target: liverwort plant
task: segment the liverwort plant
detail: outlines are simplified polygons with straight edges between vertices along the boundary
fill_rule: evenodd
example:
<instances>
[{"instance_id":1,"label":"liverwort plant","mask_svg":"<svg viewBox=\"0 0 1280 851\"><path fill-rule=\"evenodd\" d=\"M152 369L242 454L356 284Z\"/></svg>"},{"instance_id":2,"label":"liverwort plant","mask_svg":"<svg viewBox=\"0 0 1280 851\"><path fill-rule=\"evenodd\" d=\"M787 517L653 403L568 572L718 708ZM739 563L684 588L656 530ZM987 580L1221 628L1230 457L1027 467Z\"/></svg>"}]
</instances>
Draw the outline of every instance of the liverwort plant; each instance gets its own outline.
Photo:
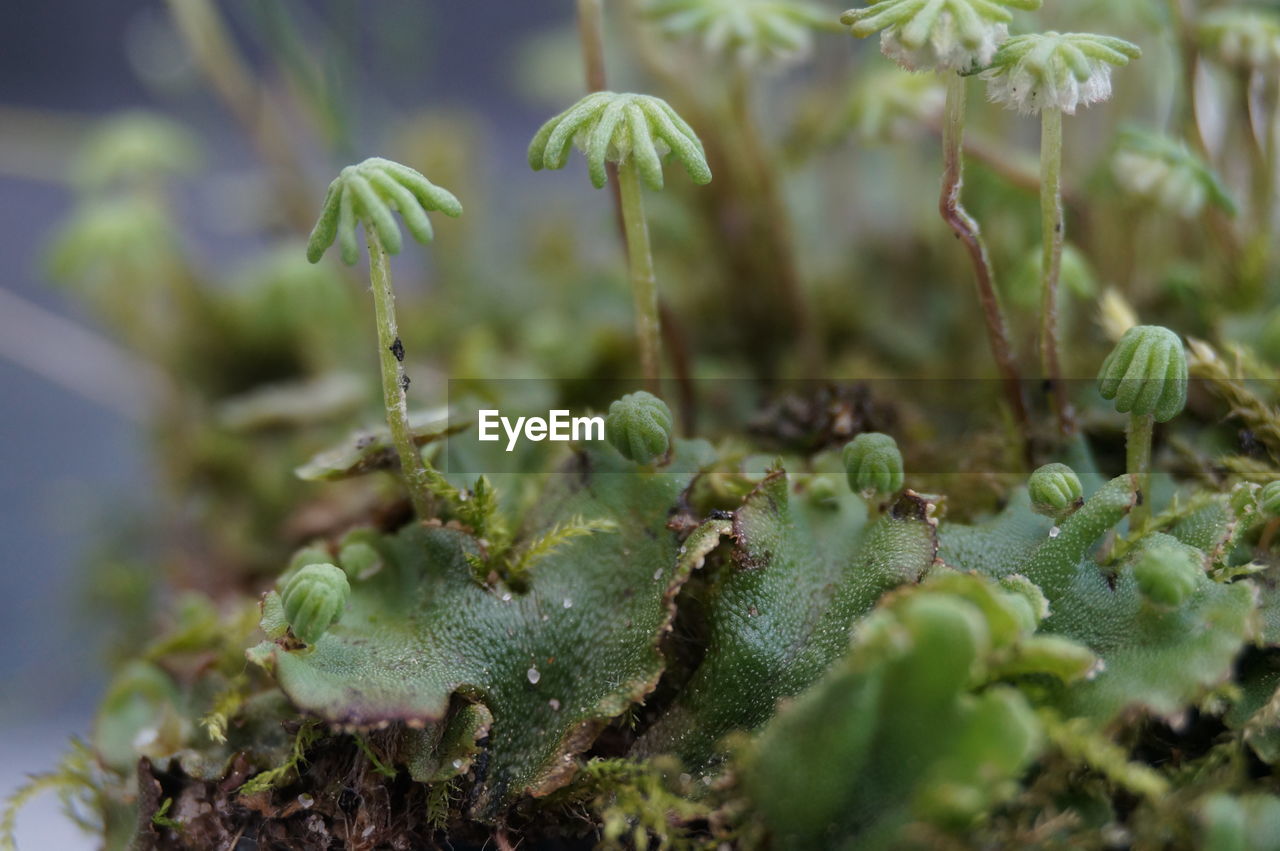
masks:
<instances>
[{"instance_id":1,"label":"liverwort plant","mask_svg":"<svg viewBox=\"0 0 1280 851\"><path fill-rule=\"evenodd\" d=\"M1061 175L1062 159L1062 114L1073 115L1079 107L1108 99L1111 93L1111 66L1123 66L1142 55L1139 47L1119 38L1089 34L1050 32L1013 37L1001 46L983 76L987 81L990 99L1025 114L1039 114L1041 121L1042 298L1040 343L1042 367L1051 389L1060 435L1067 438L1074 430L1073 417L1061 370L1058 337L1058 285L1061 272L1065 230Z\"/></svg>"},{"instance_id":2,"label":"liverwort plant","mask_svg":"<svg viewBox=\"0 0 1280 851\"><path fill-rule=\"evenodd\" d=\"M357 223L363 224L369 253L370 277L376 313L384 402L388 424L413 506L422 520L430 516L431 476L413 439L407 407L408 378L403 366L405 350L398 333L388 254L398 254L404 241L391 211L398 211L413 237L423 245L431 241L434 232L426 212L438 211L454 218L462 214L462 206L453 194L429 182L423 175L408 167L386 159L372 158L345 168L330 185L319 220L315 224L307 248L307 258L315 264L337 239L343 261L350 266L358 261Z\"/></svg>"},{"instance_id":3,"label":"liverwort plant","mask_svg":"<svg viewBox=\"0 0 1280 851\"><path fill-rule=\"evenodd\" d=\"M835 27L826 10L803 0L652 0L644 8L660 32L673 39L696 41L707 69L724 70L726 116L732 123L721 136L717 154L726 167L722 198L740 194L739 203L750 220L736 227L742 237L736 249L778 296L776 321L793 328L797 343L794 354L801 369L816 376L821 370L821 354L808 303L804 300L791 214L777 162L781 153L771 147L756 108L760 71L793 65L811 55L815 30ZM769 360L763 350L759 357Z\"/></svg>"},{"instance_id":4,"label":"liverwort plant","mask_svg":"<svg viewBox=\"0 0 1280 851\"><path fill-rule=\"evenodd\" d=\"M652 96L606 92L591 93L569 109L547 121L532 139L528 154L530 166L535 170L563 168L575 143L587 157L591 184L602 189L607 181L606 163L616 163L643 376L650 390L657 390L660 378L660 331L657 289L641 184L655 191L664 188L663 159L668 155L676 157L697 185L706 185L712 178L703 147L695 132L665 101Z\"/></svg>"},{"instance_id":5,"label":"liverwort plant","mask_svg":"<svg viewBox=\"0 0 1280 851\"><path fill-rule=\"evenodd\" d=\"M1238 210L1234 199L1213 170L1182 141L1171 137L1130 127L1121 131L1111 165L1112 176L1126 193L1182 218L1191 219L1201 214L1207 204L1212 203L1231 216Z\"/></svg>"},{"instance_id":6,"label":"liverwort plant","mask_svg":"<svg viewBox=\"0 0 1280 851\"><path fill-rule=\"evenodd\" d=\"M1188 365L1182 341L1172 330L1158 326L1136 326L1129 329L1103 363L1098 376L1099 393L1104 399L1113 400L1117 412L1129 414L1126 448L1127 472L1135 478L1140 498L1131 513L1131 526L1137 531L1150 516L1150 466L1152 431L1155 422L1167 422L1183 410L1187 397Z\"/></svg>"},{"instance_id":7,"label":"liverwort plant","mask_svg":"<svg viewBox=\"0 0 1280 851\"><path fill-rule=\"evenodd\" d=\"M880 32L882 52L910 71L933 70L947 82L943 129L944 175L939 211L950 228L965 245L975 269L978 292L992 354L1003 381L1006 396L1025 440L1029 426L1026 405L987 246L976 221L962 205L964 126L967 90L966 76L989 65L1001 43L1008 37L1008 25L1012 20L1012 10L1036 10L1042 0L872 0L867 6L846 11L840 20L860 39Z\"/></svg>"},{"instance_id":8,"label":"liverwort plant","mask_svg":"<svg viewBox=\"0 0 1280 851\"><path fill-rule=\"evenodd\" d=\"M763 61L789 63L806 57L812 49L812 31L827 24L827 12L817 5L796 0L653 0L644 8L666 35L677 37L688 36L698 38L709 52L727 54L744 63Z\"/></svg>"}]
</instances>

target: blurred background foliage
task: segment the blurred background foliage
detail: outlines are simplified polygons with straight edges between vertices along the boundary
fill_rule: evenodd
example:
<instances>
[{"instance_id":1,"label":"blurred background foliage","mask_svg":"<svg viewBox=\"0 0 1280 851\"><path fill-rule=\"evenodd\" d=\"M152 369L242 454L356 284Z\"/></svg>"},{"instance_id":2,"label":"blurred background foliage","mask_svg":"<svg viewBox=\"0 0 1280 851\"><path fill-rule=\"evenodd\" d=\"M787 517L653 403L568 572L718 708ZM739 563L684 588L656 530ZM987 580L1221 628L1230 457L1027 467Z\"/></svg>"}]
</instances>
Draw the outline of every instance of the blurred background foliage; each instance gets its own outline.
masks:
<instances>
[{"instance_id":1,"label":"blurred background foliage","mask_svg":"<svg viewBox=\"0 0 1280 851\"><path fill-rule=\"evenodd\" d=\"M58 186L72 200L55 228L39 237L40 272L82 306L86 340L43 355L6 345L5 354L143 424L155 487L98 546L88 586L98 608L113 611L112 659L129 660L172 614L171 594L196 590L235 613L274 577L296 546L375 512L396 510L389 482L367 479L319 488L296 480L293 469L352 430L379 421L369 307L358 280L331 260L310 267L301 248L329 176L344 164L377 154L409 164L459 195L468 211L460 221L438 219L436 243L394 261L415 408L442 406L471 379L532 378L547 403L603 408L581 379L630 379L636 361L624 267L609 193L593 191L579 169L539 176L528 172L523 149L542 118L577 100L585 85L573 4L358 3L353 0L175 0L129 6L109 50L122 54L149 108L93 117L27 102L1 106L0 172ZM993 376L967 261L937 214L942 89L930 76L905 74L833 24L758 56L661 29L637 0L605 3L608 86L663 96L699 130L716 180L703 190L681 177L650 199L673 409L702 436L741 443L740 455L833 446L849 434L823 430L824 407L801 380L976 379ZM1051 0L1040 13L1020 15L1013 28L1103 31L1138 42L1145 56L1115 78L1115 97L1067 122L1065 184L1070 246L1063 268L1064 366L1068 378L1089 379L1113 341L1134 320L1165 325L1217 347L1219 383L1248 378L1250 398L1273 404L1280 331L1274 212L1280 102L1280 48L1274 40L1243 46L1223 38L1213 20L1242 4L1167 0ZM1034 377L1039 241L1036 122L971 97L966 203L986 232L1026 376ZM995 381L963 384L978 425L938 420L873 382L870 402L847 403L867 418L892 417L911 456L935 470L1006 470L1008 427ZM1274 475L1280 450L1249 421L1193 397L1190 415L1210 427L1166 457L1177 468L1222 483L1211 456L1228 448L1258 481ZM1080 403L1104 464L1119 458L1120 426L1081 384ZM982 514L1004 495L997 477L974 476L950 505L958 516ZM737 379L752 392L722 399L714 379ZM49 318L7 310L3 326ZM88 360L102 370L89 391L80 373ZM843 7L815 4L833 22Z\"/></svg>"}]
</instances>

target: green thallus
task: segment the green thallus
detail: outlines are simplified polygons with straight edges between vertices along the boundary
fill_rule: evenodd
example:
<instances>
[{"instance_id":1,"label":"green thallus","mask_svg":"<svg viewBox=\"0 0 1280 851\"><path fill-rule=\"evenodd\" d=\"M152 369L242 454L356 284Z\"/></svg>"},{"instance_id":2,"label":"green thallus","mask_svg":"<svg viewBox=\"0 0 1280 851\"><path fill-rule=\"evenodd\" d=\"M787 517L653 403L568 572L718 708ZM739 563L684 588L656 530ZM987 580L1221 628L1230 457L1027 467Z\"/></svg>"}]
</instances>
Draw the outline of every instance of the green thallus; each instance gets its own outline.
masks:
<instances>
[{"instance_id":1,"label":"green thallus","mask_svg":"<svg viewBox=\"0 0 1280 851\"><path fill-rule=\"evenodd\" d=\"M702 145L694 131L664 100L646 95L594 92L544 124L529 144L529 165L535 170L564 168L572 146L577 145L587 157L590 178L595 188L603 188L607 179L606 163L617 163L618 177L643 377L650 390L658 390L661 364L657 290L641 184L656 191L664 187L663 158L670 154L682 164L696 184L705 185L712 177Z\"/></svg>"},{"instance_id":2,"label":"green thallus","mask_svg":"<svg viewBox=\"0 0 1280 851\"><path fill-rule=\"evenodd\" d=\"M873 0L867 6L845 12L841 19L859 39L881 32L881 51L908 70L935 70L947 83L943 131L944 177L939 209L947 224L965 245L975 269L977 289L993 357L1002 378L1005 394L1024 439L1028 439L1029 424L1025 400L988 251L977 223L962 205L964 116L967 90L965 75L984 67L994 59L998 46L1007 38L1013 10L1037 10L1042 0Z\"/></svg>"},{"instance_id":3,"label":"green thallus","mask_svg":"<svg viewBox=\"0 0 1280 851\"><path fill-rule=\"evenodd\" d=\"M423 175L408 167L385 159L373 158L343 169L329 187L319 220L315 224L307 248L307 258L315 264L337 239L343 261L352 266L358 259L357 224L363 224L369 252L370 274L378 331L384 403L388 422L410 498L420 518L431 517L431 477L412 436L407 407L409 379L402 366L406 351L398 334L388 254L399 253L403 240L392 212L397 210L415 240L426 245L433 238L433 230L426 213L436 210L454 218L462 214L462 207L453 194L429 182Z\"/></svg>"},{"instance_id":4,"label":"green thallus","mask_svg":"<svg viewBox=\"0 0 1280 851\"><path fill-rule=\"evenodd\" d=\"M1139 531L1150 516L1150 464L1152 433L1154 422L1166 422L1182 411L1186 404L1188 373L1187 358L1181 339L1169 329L1158 326L1136 326L1128 330L1104 362L1098 375L1099 391L1103 399L1114 400L1117 412L1130 414L1127 436L1127 472L1135 477L1140 499L1131 514L1131 528Z\"/></svg>"},{"instance_id":5,"label":"green thallus","mask_svg":"<svg viewBox=\"0 0 1280 851\"><path fill-rule=\"evenodd\" d=\"M1058 338L1058 292L1065 232L1061 177L1062 157L1062 114L1074 114L1079 106L1102 101L1111 96L1111 66L1123 66L1142 55L1138 47L1122 39L1089 34L1048 32L1011 38L1002 45L981 77L987 81L989 99L1025 114L1041 115L1042 302L1040 344L1042 368L1050 384L1060 434L1065 437L1074 431L1073 415L1061 371Z\"/></svg>"}]
</instances>

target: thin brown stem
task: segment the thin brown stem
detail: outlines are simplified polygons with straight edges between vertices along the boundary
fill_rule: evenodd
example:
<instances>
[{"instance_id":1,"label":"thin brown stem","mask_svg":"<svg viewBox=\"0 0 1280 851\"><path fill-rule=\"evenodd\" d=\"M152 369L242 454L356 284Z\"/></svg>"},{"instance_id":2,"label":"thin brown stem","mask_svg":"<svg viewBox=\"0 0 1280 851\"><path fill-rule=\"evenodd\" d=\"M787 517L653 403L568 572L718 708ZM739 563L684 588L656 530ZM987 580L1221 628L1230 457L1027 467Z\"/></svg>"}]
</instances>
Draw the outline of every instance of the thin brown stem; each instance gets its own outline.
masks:
<instances>
[{"instance_id":1,"label":"thin brown stem","mask_svg":"<svg viewBox=\"0 0 1280 851\"><path fill-rule=\"evenodd\" d=\"M963 145L966 87L966 78L951 73L948 81L944 130L943 136L944 174L940 205L942 217L968 251L974 268L980 305L983 313L992 354L1001 377L1006 398L1023 441L1025 455L1030 456L1030 423L1019 372L1012 352L1007 325L994 280L989 254L978 225L961 203L963 183Z\"/></svg>"}]
</instances>

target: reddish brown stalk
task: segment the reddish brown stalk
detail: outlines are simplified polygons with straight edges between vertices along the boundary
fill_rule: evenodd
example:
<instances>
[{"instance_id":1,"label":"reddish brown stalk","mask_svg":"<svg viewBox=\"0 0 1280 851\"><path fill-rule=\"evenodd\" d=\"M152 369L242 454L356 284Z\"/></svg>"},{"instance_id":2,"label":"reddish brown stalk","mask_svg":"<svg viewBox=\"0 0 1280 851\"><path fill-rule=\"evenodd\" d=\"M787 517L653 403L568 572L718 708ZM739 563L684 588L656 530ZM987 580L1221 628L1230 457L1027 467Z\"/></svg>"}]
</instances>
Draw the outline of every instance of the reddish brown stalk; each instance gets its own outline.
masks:
<instances>
[{"instance_id":1,"label":"reddish brown stalk","mask_svg":"<svg viewBox=\"0 0 1280 851\"><path fill-rule=\"evenodd\" d=\"M983 313L992 354L1001 377L1004 391L1017 427L1023 439L1025 455L1030 456L1030 423L1019 372L1013 356L1009 335L998 293L995 288L991 262L978 225L961 203L963 180L963 135L965 108L966 78L953 73L948 83L943 139L944 159L944 175L940 204L940 214L969 253L974 268L980 305Z\"/></svg>"}]
</instances>

